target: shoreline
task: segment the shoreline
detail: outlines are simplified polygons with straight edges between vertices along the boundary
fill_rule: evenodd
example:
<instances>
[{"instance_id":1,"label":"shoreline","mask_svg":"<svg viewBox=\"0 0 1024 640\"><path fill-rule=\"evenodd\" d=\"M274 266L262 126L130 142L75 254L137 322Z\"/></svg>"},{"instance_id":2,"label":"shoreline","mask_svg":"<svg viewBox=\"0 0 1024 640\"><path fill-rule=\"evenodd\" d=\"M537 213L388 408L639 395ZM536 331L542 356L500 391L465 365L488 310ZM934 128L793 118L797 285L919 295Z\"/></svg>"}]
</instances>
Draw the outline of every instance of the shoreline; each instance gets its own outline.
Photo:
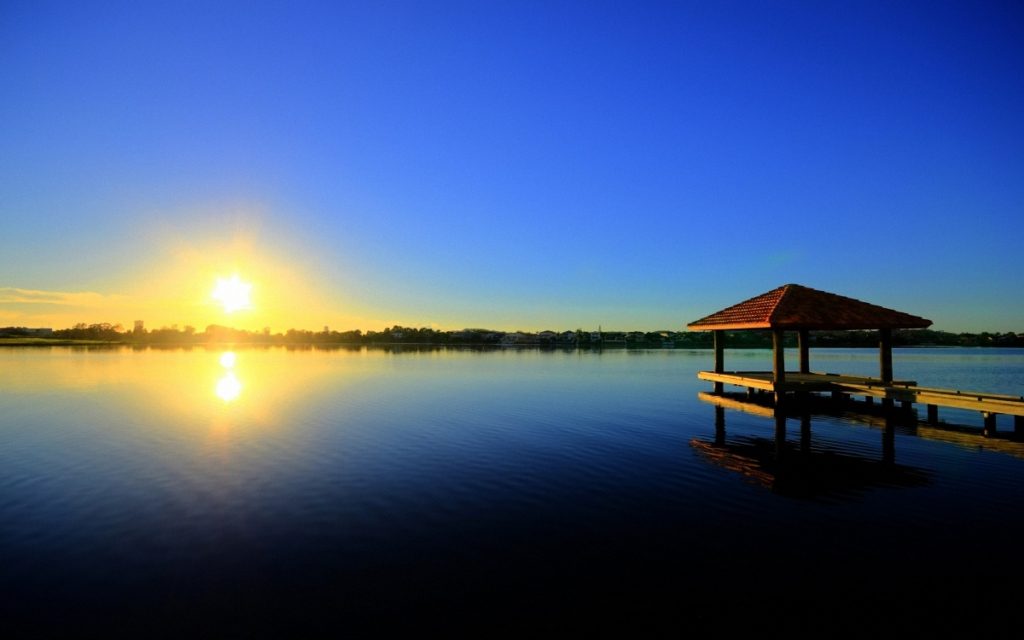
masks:
<instances>
[{"instance_id":1,"label":"shoreline","mask_svg":"<svg viewBox=\"0 0 1024 640\"><path fill-rule=\"evenodd\" d=\"M655 343L624 343L616 341L605 344L537 343L498 344L490 342L337 342L311 341L275 342L223 341L181 341L147 342L29 338L0 338L0 347L14 347L23 348L65 346L98 347L169 348L232 348L309 347L330 349L341 348L357 349L362 348L393 348L398 347L421 348L464 348L567 350L599 350L603 349L622 350L712 350L714 346L694 345L667 345ZM1015 349L1024 350L1024 347L1000 345L968 345L912 344L908 345L894 345L895 349L970 349L974 350L1005 349ZM843 349L875 349L861 344L839 344L811 345L812 349L820 350ZM729 350L772 350L770 345L740 345L725 348ZM787 345L786 349L793 349L797 347Z\"/></svg>"}]
</instances>

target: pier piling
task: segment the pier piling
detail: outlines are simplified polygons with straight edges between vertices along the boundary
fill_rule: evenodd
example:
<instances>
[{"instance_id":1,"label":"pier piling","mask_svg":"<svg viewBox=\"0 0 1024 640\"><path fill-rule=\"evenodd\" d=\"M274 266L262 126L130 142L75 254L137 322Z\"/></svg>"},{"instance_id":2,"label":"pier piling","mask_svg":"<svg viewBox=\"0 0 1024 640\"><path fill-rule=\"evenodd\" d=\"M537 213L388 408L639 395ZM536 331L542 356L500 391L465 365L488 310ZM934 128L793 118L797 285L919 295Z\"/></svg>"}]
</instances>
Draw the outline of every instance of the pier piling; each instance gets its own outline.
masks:
<instances>
[{"instance_id":1,"label":"pier piling","mask_svg":"<svg viewBox=\"0 0 1024 640\"><path fill-rule=\"evenodd\" d=\"M991 437L996 435L997 431L996 418L997 414L992 412L983 412L983 434L987 437Z\"/></svg>"}]
</instances>

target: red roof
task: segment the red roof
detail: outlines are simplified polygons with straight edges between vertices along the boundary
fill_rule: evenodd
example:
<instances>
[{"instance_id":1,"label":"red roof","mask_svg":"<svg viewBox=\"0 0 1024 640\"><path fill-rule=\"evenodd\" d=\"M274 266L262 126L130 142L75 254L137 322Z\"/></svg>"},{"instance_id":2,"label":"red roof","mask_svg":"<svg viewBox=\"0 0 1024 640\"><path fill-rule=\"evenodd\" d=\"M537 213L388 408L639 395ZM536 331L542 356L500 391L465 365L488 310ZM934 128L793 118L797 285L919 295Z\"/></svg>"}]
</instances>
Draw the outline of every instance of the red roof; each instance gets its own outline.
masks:
<instances>
[{"instance_id":1,"label":"red roof","mask_svg":"<svg viewBox=\"0 0 1024 640\"><path fill-rule=\"evenodd\" d=\"M697 320L687 325L690 330L735 329L817 329L824 330L837 329L923 328L932 325L930 320L832 293L822 291L796 284L787 284Z\"/></svg>"}]
</instances>

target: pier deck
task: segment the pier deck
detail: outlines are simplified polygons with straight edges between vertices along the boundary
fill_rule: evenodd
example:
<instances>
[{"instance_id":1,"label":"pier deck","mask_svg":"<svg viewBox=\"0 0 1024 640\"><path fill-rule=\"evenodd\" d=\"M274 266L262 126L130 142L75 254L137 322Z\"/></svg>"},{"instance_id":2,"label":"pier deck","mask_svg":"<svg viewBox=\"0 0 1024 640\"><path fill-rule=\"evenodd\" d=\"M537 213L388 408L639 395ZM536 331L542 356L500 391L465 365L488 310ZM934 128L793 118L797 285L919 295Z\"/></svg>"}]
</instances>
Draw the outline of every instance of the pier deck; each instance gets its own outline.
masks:
<instances>
[{"instance_id":1,"label":"pier deck","mask_svg":"<svg viewBox=\"0 0 1024 640\"><path fill-rule=\"evenodd\" d=\"M892 417L878 412L866 413L848 405L831 405L824 397L821 403L791 406L781 414L791 418L812 415L839 415L874 428L887 429L894 423L922 438L944 442L967 448L997 452L1024 459L1024 443L1014 434L1005 434L1001 437L989 437L969 425L951 424L931 425L917 419L916 414L908 421L889 422ZM709 392L698 392L698 397L701 401L726 409L743 412L765 418L777 418L779 414L768 398L747 398L737 392L721 395Z\"/></svg>"},{"instance_id":2,"label":"pier deck","mask_svg":"<svg viewBox=\"0 0 1024 640\"><path fill-rule=\"evenodd\" d=\"M887 403L899 402L907 408L914 403L926 404L929 422L937 422L937 408L942 407L978 411L983 414L986 430L995 430L995 416L999 414L1015 416L1014 429L1024 434L1024 397L991 393L917 386L913 380L896 380L886 381L876 378L827 373L807 373L785 372L783 381L776 381L772 371L737 371L725 372L699 371L698 378L722 385L726 384L775 393L778 398L793 392L830 392L835 395L862 396L866 399L880 398Z\"/></svg>"},{"instance_id":3,"label":"pier deck","mask_svg":"<svg viewBox=\"0 0 1024 640\"><path fill-rule=\"evenodd\" d=\"M868 389L879 389L884 387L901 388L916 387L916 381L906 380L894 380L887 383L878 378L828 373L808 373L786 372L784 381L776 382L772 371L733 371L725 372L699 371L698 378L705 380L773 392L812 391L835 391L838 385L845 385L861 387Z\"/></svg>"}]
</instances>

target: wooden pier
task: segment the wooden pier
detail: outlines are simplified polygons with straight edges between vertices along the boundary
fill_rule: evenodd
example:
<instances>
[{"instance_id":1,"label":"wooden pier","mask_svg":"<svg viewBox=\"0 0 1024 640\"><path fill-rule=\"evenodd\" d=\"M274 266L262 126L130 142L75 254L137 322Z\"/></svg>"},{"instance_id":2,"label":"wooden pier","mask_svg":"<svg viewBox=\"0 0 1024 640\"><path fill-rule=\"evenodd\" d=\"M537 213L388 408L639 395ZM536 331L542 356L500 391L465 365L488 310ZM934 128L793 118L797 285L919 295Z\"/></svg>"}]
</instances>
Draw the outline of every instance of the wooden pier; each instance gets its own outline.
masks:
<instances>
[{"instance_id":1,"label":"wooden pier","mask_svg":"<svg viewBox=\"0 0 1024 640\"><path fill-rule=\"evenodd\" d=\"M985 435L994 435L999 414L1014 416L1014 433L1024 438L1024 396L1004 395L981 392L918 386L916 381L894 379L892 360L892 330L899 328L924 328L931 325L931 320L846 297L794 284L788 284L709 315L688 325L690 330L711 330L714 336L714 371L699 371L698 378L713 382L715 394L723 394L725 384L747 387L749 393L768 392L773 394L776 406L782 405L789 396L826 392L838 399L859 395L871 404L877 397L885 409L893 409L898 402L903 410L911 410L915 403L926 405L927 423L938 424L938 408L945 407L981 412ZM852 330L878 330L879 340L879 378L810 372L809 337L811 330ZM726 371L724 366L725 330L770 330L773 338L772 371ZM784 334L788 329L798 333L799 371L792 372L785 369Z\"/></svg>"},{"instance_id":2,"label":"wooden pier","mask_svg":"<svg viewBox=\"0 0 1024 640\"><path fill-rule=\"evenodd\" d=\"M798 419L803 423L815 416L828 416L837 417L887 431L894 428L925 439L939 441L976 450L992 451L1024 459L1024 440L1009 432L985 435L975 426L953 422L930 424L920 419L916 412L887 411L879 404L869 405L853 399L848 402L836 402L827 396L807 396L803 401L777 407L770 394L762 393L748 394L737 392L718 394L710 392L698 392L698 399L715 407L716 413L716 424L725 418L719 412L730 410L776 420Z\"/></svg>"},{"instance_id":3,"label":"wooden pier","mask_svg":"<svg viewBox=\"0 0 1024 640\"><path fill-rule=\"evenodd\" d=\"M938 407L953 408L981 412L985 435L996 433L996 415L1014 415L1014 433L1024 438L1024 397L989 393L918 386L915 381L903 380L884 381L879 378L863 377L829 373L805 373L787 372L784 383L774 381L772 372L744 371L720 372L700 371L697 378L715 383L745 387L751 392L760 391L774 394L777 402L786 401L788 394L813 393L830 393L835 399L859 395L869 402L876 398L882 399L883 406L895 407L897 402L902 410L911 410L914 404L925 404L928 424L938 424Z\"/></svg>"}]
</instances>

